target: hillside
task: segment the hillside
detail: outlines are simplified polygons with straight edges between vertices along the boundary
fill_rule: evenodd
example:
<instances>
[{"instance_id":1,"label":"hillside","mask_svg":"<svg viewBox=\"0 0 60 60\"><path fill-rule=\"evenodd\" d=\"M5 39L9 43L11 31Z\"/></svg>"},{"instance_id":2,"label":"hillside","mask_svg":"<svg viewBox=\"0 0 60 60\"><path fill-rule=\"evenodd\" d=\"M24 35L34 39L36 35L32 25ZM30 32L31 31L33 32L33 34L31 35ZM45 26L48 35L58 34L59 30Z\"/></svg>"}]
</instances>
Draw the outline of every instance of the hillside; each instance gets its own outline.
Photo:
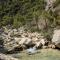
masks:
<instances>
[{"instance_id":1,"label":"hillside","mask_svg":"<svg viewBox=\"0 0 60 60\"><path fill-rule=\"evenodd\" d=\"M6 57L11 57L12 59L16 59L14 58L21 60L19 59L24 60L31 60L32 57L32 60L36 59L37 60L38 57L38 60L40 60L40 57L43 60L50 60L51 57L51 60L60 60L60 56L59 58L60 54L59 55L60 51L59 48L60 50L60 0L0 0L0 59L3 60L1 59L5 60L9 60L11 59ZM2 56L2 55L4 55L3 59ZM21 56L21 57L18 56L22 55ZM35 54L36 52L36 56ZM45 56L44 54L45 52ZM20 55L17 55L18 54ZM19 58L16 58L17 57ZM8 59L5 59L6 58Z\"/></svg>"}]
</instances>

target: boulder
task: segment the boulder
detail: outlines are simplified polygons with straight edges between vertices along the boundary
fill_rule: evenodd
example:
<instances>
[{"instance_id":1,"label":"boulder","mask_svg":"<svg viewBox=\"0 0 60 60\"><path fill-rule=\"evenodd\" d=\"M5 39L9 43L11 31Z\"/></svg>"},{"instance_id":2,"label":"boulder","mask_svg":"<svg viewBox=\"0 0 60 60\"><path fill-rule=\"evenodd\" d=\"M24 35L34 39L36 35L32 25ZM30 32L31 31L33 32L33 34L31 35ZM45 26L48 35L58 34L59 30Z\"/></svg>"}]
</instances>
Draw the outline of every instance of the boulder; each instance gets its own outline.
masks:
<instances>
[{"instance_id":1,"label":"boulder","mask_svg":"<svg viewBox=\"0 0 60 60\"><path fill-rule=\"evenodd\" d=\"M60 29L55 29L57 30L54 30L53 38L52 39L52 43L55 44L56 47L60 48Z\"/></svg>"}]
</instances>

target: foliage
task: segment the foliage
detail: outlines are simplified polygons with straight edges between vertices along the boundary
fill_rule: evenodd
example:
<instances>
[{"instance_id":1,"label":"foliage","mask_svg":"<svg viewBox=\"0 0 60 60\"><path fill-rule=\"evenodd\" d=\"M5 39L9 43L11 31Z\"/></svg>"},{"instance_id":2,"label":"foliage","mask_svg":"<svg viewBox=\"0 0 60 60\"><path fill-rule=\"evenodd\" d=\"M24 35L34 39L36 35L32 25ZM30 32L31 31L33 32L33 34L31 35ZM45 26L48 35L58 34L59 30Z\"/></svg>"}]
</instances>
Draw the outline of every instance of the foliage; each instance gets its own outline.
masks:
<instances>
[{"instance_id":1,"label":"foliage","mask_svg":"<svg viewBox=\"0 0 60 60\"><path fill-rule=\"evenodd\" d=\"M16 25L19 25L20 26L20 24L23 24L24 25L25 21L28 21L29 20L30 23L30 20L33 20L34 15L32 14L37 13L38 14L38 13L41 13L43 9L44 10L44 6L45 6L44 0L39 0L37 1L37 0L33 0L33 1L32 0L4 0L0 2L0 20L2 22L2 25L8 25L8 23L13 25L12 25L17 27ZM11 18L13 18L11 22ZM18 22L21 21L20 23ZM15 22L15 21L17 21ZM15 24L17 24L15 25ZM40 11L41 11L41 12ZM37 13L38 12L38 13ZM15 21L14 20L15 20ZM23 20L23 21L22 21ZM21 23L22 22L22 23Z\"/></svg>"},{"instance_id":2,"label":"foliage","mask_svg":"<svg viewBox=\"0 0 60 60\"><path fill-rule=\"evenodd\" d=\"M30 30L35 31L39 31L38 23L40 19L41 20L42 20L41 17L45 20L46 25L45 29L42 29L42 32L44 32L44 35L49 36L50 36L51 29L52 27L52 30L57 27L60 26L60 14L59 16L57 12L60 10L56 11L58 10L53 11L51 10L57 9L58 5L60 5L60 0L56 0L56 1L53 5L53 9L48 9L50 10L46 11L45 12L46 4L45 0L3 0L1 1L0 2L0 28L2 26L11 25L15 28L17 28L21 26L25 25L29 26L26 28L30 28ZM34 26L37 26L37 29L33 29ZM32 21L34 21L33 24L32 23L31 25ZM35 24L33 27L34 22ZM46 21L47 19L48 21L49 22Z\"/></svg>"},{"instance_id":3,"label":"foliage","mask_svg":"<svg viewBox=\"0 0 60 60\"><path fill-rule=\"evenodd\" d=\"M12 22L13 18L9 16L7 16L5 15L2 19L2 25L6 25L10 24L11 25L13 21Z\"/></svg>"}]
</instances>

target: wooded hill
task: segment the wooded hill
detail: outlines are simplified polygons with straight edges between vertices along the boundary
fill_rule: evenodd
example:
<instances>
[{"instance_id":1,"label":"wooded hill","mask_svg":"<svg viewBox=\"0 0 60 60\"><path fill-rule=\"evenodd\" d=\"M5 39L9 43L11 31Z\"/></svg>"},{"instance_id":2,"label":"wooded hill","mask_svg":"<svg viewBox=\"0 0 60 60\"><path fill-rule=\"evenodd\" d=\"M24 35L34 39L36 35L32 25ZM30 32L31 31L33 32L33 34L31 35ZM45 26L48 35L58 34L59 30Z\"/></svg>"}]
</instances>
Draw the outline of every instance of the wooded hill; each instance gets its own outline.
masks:
<instances>
[{"instance_id":1,"label":"wooded hill","mask_svg":"<svg viewBox=\"0 0 60 60\"><path fill-rule=\"evenodd\" d=\"M45 0L0 0L0 25L2 25L13 24L14 26L19 25L17 27L21 25L22 23L24 25L28 20L29 24L33 19L34 21L33 17L34 18L36 19L34 20L41 20L39 19L38 19L42 14L44 17L45 13L47 14L48 21L49 20L50 20L54 21L54 17L57 21L58 20L58 16L59 17L56 12L51 11L51 10L50 8L46 13L45 11L46 6L47 4ZM56 0L58 1L54 2L53 6L53 10L55 8L57 7L58 10L58 5L60 4L60 0ZM55 10L56 10L57 9L55 9ZM47 13L48 12L50 13ZM45 17L46 17L46 16L45 15ZM51 21L50 22L51 24ZM55 20L55 22L56 22L56 21ZM52 21L52 23L53 23L53 22ZM19 24L18 25L18 23L19 23ZM57 24L58 24L58 23L57 22Z\"/></svg>"},{"instance_id":2,"label":"wooded hill","mask_svg":"<svg viewBox=\"0 0 60 60\"><path fill-rule=\"evenodd\" d=\"M10 25L15 28L17 28L21 26L25 26L23 25L28 26L26 27L33 31L37 30L38 32L38 30L41 31L41 30L52 31L49 29L53 29L57 27L59 28L60 24L60 0L55 0L57 1L52 0L48 1L50 0L0 0L0 27L8 25Z\"/></svg>"}]
</instances>

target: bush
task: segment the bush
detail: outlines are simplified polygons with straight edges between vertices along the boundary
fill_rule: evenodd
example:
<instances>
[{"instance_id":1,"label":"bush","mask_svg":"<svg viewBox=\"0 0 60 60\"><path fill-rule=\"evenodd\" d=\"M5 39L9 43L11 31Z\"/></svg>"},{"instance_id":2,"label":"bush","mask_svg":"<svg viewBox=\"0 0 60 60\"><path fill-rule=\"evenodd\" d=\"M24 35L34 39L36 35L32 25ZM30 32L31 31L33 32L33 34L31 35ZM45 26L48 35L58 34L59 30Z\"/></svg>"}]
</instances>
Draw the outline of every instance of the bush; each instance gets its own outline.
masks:
<instances>
[{"instance_id":1,"label":"bush","mask_svg":"<svg viewBox=\"0 0 60 60\"><path fill-rule=\"evenodd\" d=\"M6 25L10 24L11 25L13 21L13 18L10 16L4 16L2 19L2 25Z\"/></svg>"}]
</instances>

